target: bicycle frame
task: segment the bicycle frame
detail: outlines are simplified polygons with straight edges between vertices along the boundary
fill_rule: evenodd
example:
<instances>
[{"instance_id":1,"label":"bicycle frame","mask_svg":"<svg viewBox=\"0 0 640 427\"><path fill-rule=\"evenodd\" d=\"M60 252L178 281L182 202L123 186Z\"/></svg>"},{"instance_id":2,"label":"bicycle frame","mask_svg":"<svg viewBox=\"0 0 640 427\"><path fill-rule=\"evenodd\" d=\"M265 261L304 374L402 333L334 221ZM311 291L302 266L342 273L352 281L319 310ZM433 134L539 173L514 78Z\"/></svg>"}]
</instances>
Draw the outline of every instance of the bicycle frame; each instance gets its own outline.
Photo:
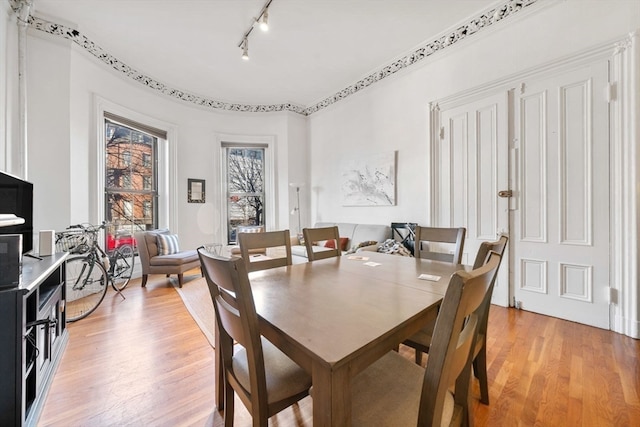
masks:
<instances>
[{"instance_id":1,"label":"bicycle frame","mask_svg":"<svg viewBox=\"0 0 640 427\"><path fill-rule=\"evenodd\" d=\"M102 263L107 273L107 278L111 286L117 293L121 295L123 299L125 298L121 291L116 287L113 278L114 268L113 257L106 253L98 243L97 235L100 230L105 228L105 223L103 223L99 226L93 226L89 227L85 226L75 226L75 228L81 228L83 232L88 236L90 241L87 253L87 258L91 258L90 267L93 268L94 263L98 262ZM107 263L110 265L104 265ZM103 260L107 261L106 263Z\"/></svg>"},{"instance_id":2,"label":"bicycle frame","mask_svg":"<svg viewBox=\"0 0 640 427\"><path fill-rule=\"evenodd\" d=\"M89 263L85 263L82 268L81 273L76 281L73 286L74 291L75 290L82 289L86 286L88 278L90 277L94 267L94 261L93 261ZM86 277L85 278L83 282L81 287L78 287L78 284L81 277ZM84 274L85 272L87 267L90 269L88 274L85 276Z\"/></svg>"}]
</instances>

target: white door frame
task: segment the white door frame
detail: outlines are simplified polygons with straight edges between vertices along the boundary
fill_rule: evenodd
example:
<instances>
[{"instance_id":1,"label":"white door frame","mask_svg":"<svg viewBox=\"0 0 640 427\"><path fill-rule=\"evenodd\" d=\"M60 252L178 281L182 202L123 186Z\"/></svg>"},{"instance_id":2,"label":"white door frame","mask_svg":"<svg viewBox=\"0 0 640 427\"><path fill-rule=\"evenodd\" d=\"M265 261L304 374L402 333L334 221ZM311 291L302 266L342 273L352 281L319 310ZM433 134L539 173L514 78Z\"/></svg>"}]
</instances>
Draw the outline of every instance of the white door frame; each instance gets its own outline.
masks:
<instances>
[{"instance_id":1,"label":"white door frame","mask_svg":"<svg viewBox=\"0 0 640 427\"><path fill-rule=\"evenodd\" d=\"M640 199L637 194L637 184L640 180L640 151L636 148L640 140L640 32L637 30L613 44L613 53L610 63L610 77L611 89L608 95L610 99L610 107L611 179L611 194L618 197L612 197L610 218L612 224L610 232L612 253L610 261L611 271L611 298L612 330L636 338L640 338L640 279L638 242L640 238L640 230L638 222L640 215Z\"/></svg>"}]
</instances>

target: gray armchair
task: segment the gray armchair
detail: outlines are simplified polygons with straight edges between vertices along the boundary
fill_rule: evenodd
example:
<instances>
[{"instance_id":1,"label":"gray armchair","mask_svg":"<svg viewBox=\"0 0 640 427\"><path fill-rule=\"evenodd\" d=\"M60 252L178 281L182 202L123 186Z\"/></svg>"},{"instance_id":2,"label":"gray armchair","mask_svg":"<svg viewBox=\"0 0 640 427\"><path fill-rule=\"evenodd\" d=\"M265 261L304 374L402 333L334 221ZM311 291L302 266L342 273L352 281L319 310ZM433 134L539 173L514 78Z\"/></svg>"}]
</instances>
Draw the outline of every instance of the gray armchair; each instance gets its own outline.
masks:
<instances>
[{"instance_id":1,"label":"gray armchair","mask_svg":"<svg viewBox=\"0 0 640 427\"><path fill-rule=\"evenodd\" d=\"M157 238L158 234L170 234L168 230L157 230L138 232L134 235L142 268L142 287L146 286L147 280L149 274L164 274L168 277L172 274L178 274L178 279L179 287L182 287L183 281L183 273L189 270L200 266L200 261L196 250L189 250L181 251L167 255L160 255L158 247Z\"/></svg>"}]
</instances>

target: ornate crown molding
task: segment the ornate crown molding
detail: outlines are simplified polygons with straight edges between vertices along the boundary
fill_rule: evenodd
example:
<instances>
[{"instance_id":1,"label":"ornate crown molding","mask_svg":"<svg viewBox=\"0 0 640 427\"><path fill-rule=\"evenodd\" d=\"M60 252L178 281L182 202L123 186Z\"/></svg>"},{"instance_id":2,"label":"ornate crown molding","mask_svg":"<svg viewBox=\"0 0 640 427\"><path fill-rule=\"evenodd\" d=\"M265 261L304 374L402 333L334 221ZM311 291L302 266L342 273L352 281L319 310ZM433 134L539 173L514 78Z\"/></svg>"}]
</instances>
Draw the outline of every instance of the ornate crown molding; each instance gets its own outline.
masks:
<instances>
[{"instance_id":1,"label":"ornate crown molding","mask_svg":"<svg viewBox=\"0 0 640 427\"><path fill-rule=\"evenodd\" d=\"M197 105L219 110L245 112L265 112L288 111L303 114L303 107L290 103L266 105L255 105L231 103L204 97L171 87L131 67L110 54L90 39L75 29L37 17L31 16L29 22L32 28L52 35L61 37L71 41L105 64L128 77L149 88L171 97Z\"/></svg>"},{"instance_id":2,"label":"ornate crown molding","mask_svg":"<svg viewBox=\"0 0 640 427\"><path fill-rule=\"evenodd\" d=\"M231 103L204 97L170 86L148 76L121 61L75 29L34 16L29 17L29 25L34 29L69 40L108 66L141 84L151 89L176 99L203 107L219 110L238 112L252 112L256 113L288 111L307 116L319 111L364 89L377 82L421 61L426 58L471 36L541 0L507 0L500 5L476 16L467 23L430 42L342 90L309 107L300 106L292 103L274 104L247 104ZM10 0L15 12L18 1Z\"/></svg>"},{"instance_id":3,"label":"ornate crown molding","mask_svg":"<svg viewBox=\"0 0 640 427\"><path fill-rule=\"evenodd\" d=\"M619 54L625 51L633 45L633 38L638 35L638 31L634 31L629 33L627 37L615 44L614 49L614 55Z\"/></svg>"},{"instance_id":4,"label":"ornate crown molding","mask_svg":"<svg viewBox=\"0 0 640 427\"><path fill-rule=\"evenodd\" d=\"M449 32L435 40L399 59L350 86L316 104L305 109L305 114L310 115L328 106L360 91L368 86L394 74L399 71L417 63L434 54L504 19L535 3L540 0L508 0L507 2L474 18L466 24Z\"/></svg>"}]
</instances>

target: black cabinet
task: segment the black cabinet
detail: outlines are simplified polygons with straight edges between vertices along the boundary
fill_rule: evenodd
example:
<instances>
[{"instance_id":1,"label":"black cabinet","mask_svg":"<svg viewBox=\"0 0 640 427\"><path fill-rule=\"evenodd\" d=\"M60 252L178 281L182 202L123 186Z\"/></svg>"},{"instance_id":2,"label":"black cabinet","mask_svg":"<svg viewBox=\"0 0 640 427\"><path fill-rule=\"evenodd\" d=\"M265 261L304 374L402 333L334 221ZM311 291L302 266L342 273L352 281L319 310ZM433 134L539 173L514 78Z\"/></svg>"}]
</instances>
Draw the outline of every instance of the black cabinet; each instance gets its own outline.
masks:
<instances>
[{"instance_id":1,"label":"black cabinet","mask_svg":"<svg viewBox=\"0 0 640 427\"><path fill-rule=\"evenodd\" d=\"M20 286L0 290L0 426L10 426L35 425L54 374L68 340L64 314L65 288L65 267L66 253L60 253L39 260L23 257Z\"/></svg>"}]
</instances>

